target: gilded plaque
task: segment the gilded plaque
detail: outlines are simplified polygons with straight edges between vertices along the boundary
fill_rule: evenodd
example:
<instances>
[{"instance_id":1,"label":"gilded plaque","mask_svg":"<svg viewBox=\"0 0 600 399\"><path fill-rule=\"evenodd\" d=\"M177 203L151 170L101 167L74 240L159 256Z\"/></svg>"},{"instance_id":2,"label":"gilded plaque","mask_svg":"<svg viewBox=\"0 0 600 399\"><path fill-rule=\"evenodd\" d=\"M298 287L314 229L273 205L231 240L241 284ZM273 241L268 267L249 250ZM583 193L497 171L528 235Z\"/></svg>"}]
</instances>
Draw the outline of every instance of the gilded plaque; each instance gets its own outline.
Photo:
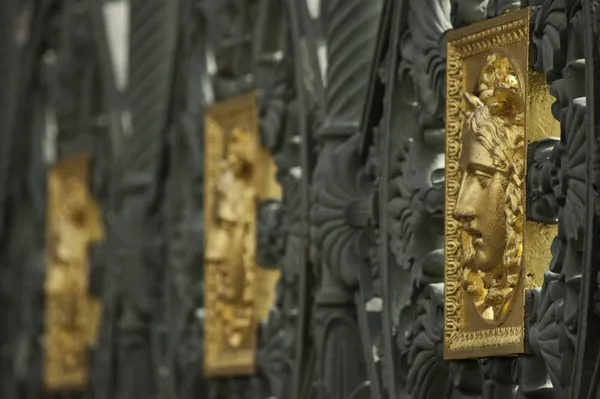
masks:
<instances>
[{"instance_id":1,"label":"gilded plaque","mask_svg":"<svg viewBox=\"0 0 600 399\"><path fill-rule=\"evenodd\" d=\"M46 241L45 311L46 329L44 372L45 387L49 391L70 391L83 389L87 386L89 378L88 352L91 345L95 342L101 307L99 300L91 297L88 290L89 271L88 252L89 246L104 239L103 227L99 207L88 189L88 183L90 168L90 154L84 153L62 159L53 165L49 173L48 182Z\"/></svg>"},{"instance_id":2,"label":"gilded plaque","mask_svg":"<svg viewBox=\"0 0 600 399\"><path fill-rule=\"evenodd\" d=\"M543 77L529 67L530 21L529 9L525 9L448 33L447 56L446 158L445 261L445 359L519 354L525 352L524 304L525 290L541 286L544 272L549 266L551 241L556 234L556 227L527 220L525 212L526 189L527 145L543 138L560 136L560 127L549 111L553 100Z\"/></svg>"},{"instance_id":3,"label":"gilded plaque","mask_svg":"<svg viewBox=\"0 0 600 399\"><path fill-rule=\"evenodd\" d=\"M272 302L275 285L279 275L277 271L262 269L256 264L256 222L258 201L281 196L279 185L275 183L274 165L266 151L259 146L256 95L250 94L214 105L207 110L205 121L204 221L205 229L204 241L205 315L204 330L205 346L204 371L207 376L223 376L252 374L255 370L256 329L261 318L265 316Z\"/></svg>"}]
</instances>

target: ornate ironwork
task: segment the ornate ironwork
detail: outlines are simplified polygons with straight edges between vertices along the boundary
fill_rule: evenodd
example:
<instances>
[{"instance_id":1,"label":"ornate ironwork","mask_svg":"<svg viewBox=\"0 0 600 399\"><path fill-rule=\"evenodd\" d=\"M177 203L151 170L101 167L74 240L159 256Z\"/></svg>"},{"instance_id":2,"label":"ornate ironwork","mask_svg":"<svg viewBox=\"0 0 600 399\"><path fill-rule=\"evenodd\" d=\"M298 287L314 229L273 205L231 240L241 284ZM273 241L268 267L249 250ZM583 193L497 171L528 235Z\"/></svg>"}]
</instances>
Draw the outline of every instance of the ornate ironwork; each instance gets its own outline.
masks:
<instances>
[{"instance_id":1,"label":"ornate ironwork","mask_svg":"<svg viewBox=\"0 0 600 399\"><path fill-rule=\"evenodd\" d=\"M598 84L598 4L593 0L486 1L472 0L133 0L129 2L78 0L6 0L0 15L0 153L0 397L10 399L42 397L44 389L44 315L44 284L51 267L45 260L48 198L46 182L51 165L86 150L92 158L87 188L99 205L107 241L91 247L88 291L103 300L97 345L90 347L90 385L75 392L56 392L54 396L84 398L291 398L295 399L404 398L594 398L599 385L598 236ZM518 79L523 86L550 87L551 96L525 104L555 117L529 118L548 127L560 123L559 140L527 142L527 155L517 174L526 188L520 198L526 252L528 223L549 224L550 254L543 252L541 288L528 287L518 302L525 304L519 319L527 355L443 360L447 302L442 294L450 288L444 280L444 193L453 167L444 160L445 143L454 133L444 110L454 107L451 80L456 55L448 44L457 29L477 30L476 22L516 19L520 8L527 8L530 17L509 40L527 42L518 65L532 65L536 72ZM256 225L257 247L252 249L266 268L280 272L272 308L257 327L254 351L255 373L249 376L206 378L203 371L205 309L202 241L211 239L204 230L204 109L215 101L234 98L256 90L258 137L272 158L282 193L258 204ZM105 21L114 9L124 10L125 32L116 33L117 20ZM485 61L484 55L465 75L475 79ZM513 273L522 277L532 261ZM124 48L110 47L119 36ZM485 45L498 49L498 40Z\"/></svg>"}]
</instances>

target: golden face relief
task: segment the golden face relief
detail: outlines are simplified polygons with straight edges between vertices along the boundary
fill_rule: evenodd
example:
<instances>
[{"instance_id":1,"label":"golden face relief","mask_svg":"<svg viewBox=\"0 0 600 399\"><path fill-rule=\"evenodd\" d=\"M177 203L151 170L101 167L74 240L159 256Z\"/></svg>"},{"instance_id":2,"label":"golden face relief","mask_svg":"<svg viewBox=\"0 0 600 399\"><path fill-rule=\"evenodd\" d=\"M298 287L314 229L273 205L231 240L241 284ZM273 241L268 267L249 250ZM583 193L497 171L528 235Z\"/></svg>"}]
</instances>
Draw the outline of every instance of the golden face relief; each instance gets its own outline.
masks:
<instances>
[{"instance_id":1,"label":"golden face relief","mask_svg":"<svg viewBox=\"0 0 600 399\"><path fill-rule=\"evenodd\" d=\"M462 177L458 199L453 216L463 224L463 229L470 239L470 243L474 250L473 263L477 270L492 276L502 276L502 258L506 244L506 217L503 211L507 182L505 175L494 167L492 156L483 145L474 139L470 129L465 132L464 143L460 160L460 165Z\"/></svg>"},{"instance_id":2,"label":"golden face relief","mask_svg":"<svg viewBox=\"0 0 600 399\"><path fill-rule=\"evenodd\" d=\"M89 154L81 153L62 158L52 166L48 179L48 202L46 232L47 243L46 262L45 301L46 339L44 365L44 376L46 389L53 391L66 391L83 389L89 382L89 363L88 354L89 348L95 341L102 304L88 293L89 266L88 253L90 246L104 239L100 209L87 187L89 176L91 159Z\"/></svg>"},{"instance_id":3,"label":"golden face relief","mask_svg":"<svg viewBox=\"0 0 600 399\"><path fill-rule=\"evenodd\" d=\"M541 287L551 258L551 247L557 233L557 226L537 222L526 218L526 177L528 145L545 138L560 136L560 127L551 114L552 97L544 75L532 68L530 54L532 17L529 8L514 12L447 32L445 177L444 310L444 356L445 360L519 355L527 352L526 309L527 290Z\"/></svg>"},{"instance_id":4,"label":"golden face relief","mask_svg":"<svg viewBox=\"0 0 600 399\"><path fill-rule=\"evenodd\" d=\"M517 79L508 59L497 54L489 55L479 82L476 95L465 94L466 120L463 126L459 164L461 177L458 195L452 215L462 226L463 236L462 287L473 300L476 308L484 320L498 321L507 311L520 275L523 242L522 238L523 222L522 195L524 180L524 128L522 122L522 100Z\"/></svg>"}]
</instances>

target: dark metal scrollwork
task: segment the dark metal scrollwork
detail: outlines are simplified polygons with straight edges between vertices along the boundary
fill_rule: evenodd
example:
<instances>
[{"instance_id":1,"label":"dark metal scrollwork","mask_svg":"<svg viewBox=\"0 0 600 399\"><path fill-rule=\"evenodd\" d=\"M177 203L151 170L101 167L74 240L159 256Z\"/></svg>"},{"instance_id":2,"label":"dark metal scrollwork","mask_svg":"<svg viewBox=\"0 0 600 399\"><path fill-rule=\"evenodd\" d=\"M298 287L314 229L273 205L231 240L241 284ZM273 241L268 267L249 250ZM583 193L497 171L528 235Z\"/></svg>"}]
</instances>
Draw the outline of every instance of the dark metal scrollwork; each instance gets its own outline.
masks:
<instances>
[{"instance_id":1,"label":"dark metal scrollwork","mask_svg":"<svg viewBox=\"0 0 600 399\"><path fill-rule=\"evenodd\" d=\"M558 139L547 139L542 141L530 144L528 150L528 169L527 178L528 182L527 213L527 217L533 220L544 223L556 223L558 215L559 205L554 192L554 187L558 181L556 165L556 160L560 158L561 148Z\"/></svg>"},{"instance_id":2,"label":"dark metal scrollwork","mask_svg":"<svg viewBox=\"0 0 600 399\"><path fill-rule=\"evenodd\" d=\"M118 86L102 7L106 2L5 0L0 13L0 315L0 362L0 398L15 399L43 396L42 371L43 333L41 297L44 279L45 174L51 161L85 148L93 152L91 190L101 205L109 241L91 250L90 291L102 297L104 308L98 343L92 348L90 390L74 393L76 398L250 398L254 399L461 398L596 398L600 383L600 164L599 147L600 17L598 0L323 0L316 2L301 0L130 0L127 89ZM551 112L560 123L560 138L529 143L527 168L527 218L558 226L542 287L526 292L525 322L527 354L516 357L444 361L444 217L447 31L525 8L532 7L530 63L545 78L555 99ZM283 197L258 204L257 262L281 273L272 309L259 326L255 375L209 380L202 375L203 278L202 274L203 112L205 105L249 91L258 91L260 140L274 160Z\"/></svg>"}]
</instances>

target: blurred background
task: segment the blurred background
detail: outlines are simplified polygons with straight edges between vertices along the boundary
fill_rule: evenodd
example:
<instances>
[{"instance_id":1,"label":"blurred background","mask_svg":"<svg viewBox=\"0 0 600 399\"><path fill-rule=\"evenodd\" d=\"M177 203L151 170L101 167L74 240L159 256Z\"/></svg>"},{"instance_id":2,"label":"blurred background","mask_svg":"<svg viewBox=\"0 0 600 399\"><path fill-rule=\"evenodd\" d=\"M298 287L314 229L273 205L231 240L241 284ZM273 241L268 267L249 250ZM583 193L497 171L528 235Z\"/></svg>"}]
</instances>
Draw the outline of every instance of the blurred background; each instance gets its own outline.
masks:
<instances>
[{"instance_id":1,"label":"blurred background","mask_svg":"<svg viewBox=\"0 0 600 399\"><path fill-rule=\"evenodd\" d=\"M298 185L300 174L297 122L285 124L283 115L294 92L294 63L290 57L289 6L279 0L1 0L0 13L0 399L77 398L112 399L273 397L265 375L258 372L256 347L266 338L269 323L280 322L283 304L278 270L286 235L282 231L282 184ZM268 195L252 197L249 220L243 227L248 240L242 254L256 254L248 263L260 268L253 280L270 282L254 291L252 309L261 308L263 313L231 317L248 318L250 339L245 345L252 355L244 372L222 371L207 378L204 374L204 299L203 234L205 113L215 104L227 138L236 127L259 145L246 161L253 170L253 186L234 173L234 182L252 192L271 187ZM242 97L251 99L241 122L229 123L217 104ZM318 1L300 2L305 19L317 27ZM284 389L289 362L282 357L278 386ZM227 154L215 161L228 173ZM297 305L285 306L288 316L297 314ZM231 362L235 363L237 344L233 343ZM234 301L231 312L242 306Z\"/></svg>"}]
</instances>

